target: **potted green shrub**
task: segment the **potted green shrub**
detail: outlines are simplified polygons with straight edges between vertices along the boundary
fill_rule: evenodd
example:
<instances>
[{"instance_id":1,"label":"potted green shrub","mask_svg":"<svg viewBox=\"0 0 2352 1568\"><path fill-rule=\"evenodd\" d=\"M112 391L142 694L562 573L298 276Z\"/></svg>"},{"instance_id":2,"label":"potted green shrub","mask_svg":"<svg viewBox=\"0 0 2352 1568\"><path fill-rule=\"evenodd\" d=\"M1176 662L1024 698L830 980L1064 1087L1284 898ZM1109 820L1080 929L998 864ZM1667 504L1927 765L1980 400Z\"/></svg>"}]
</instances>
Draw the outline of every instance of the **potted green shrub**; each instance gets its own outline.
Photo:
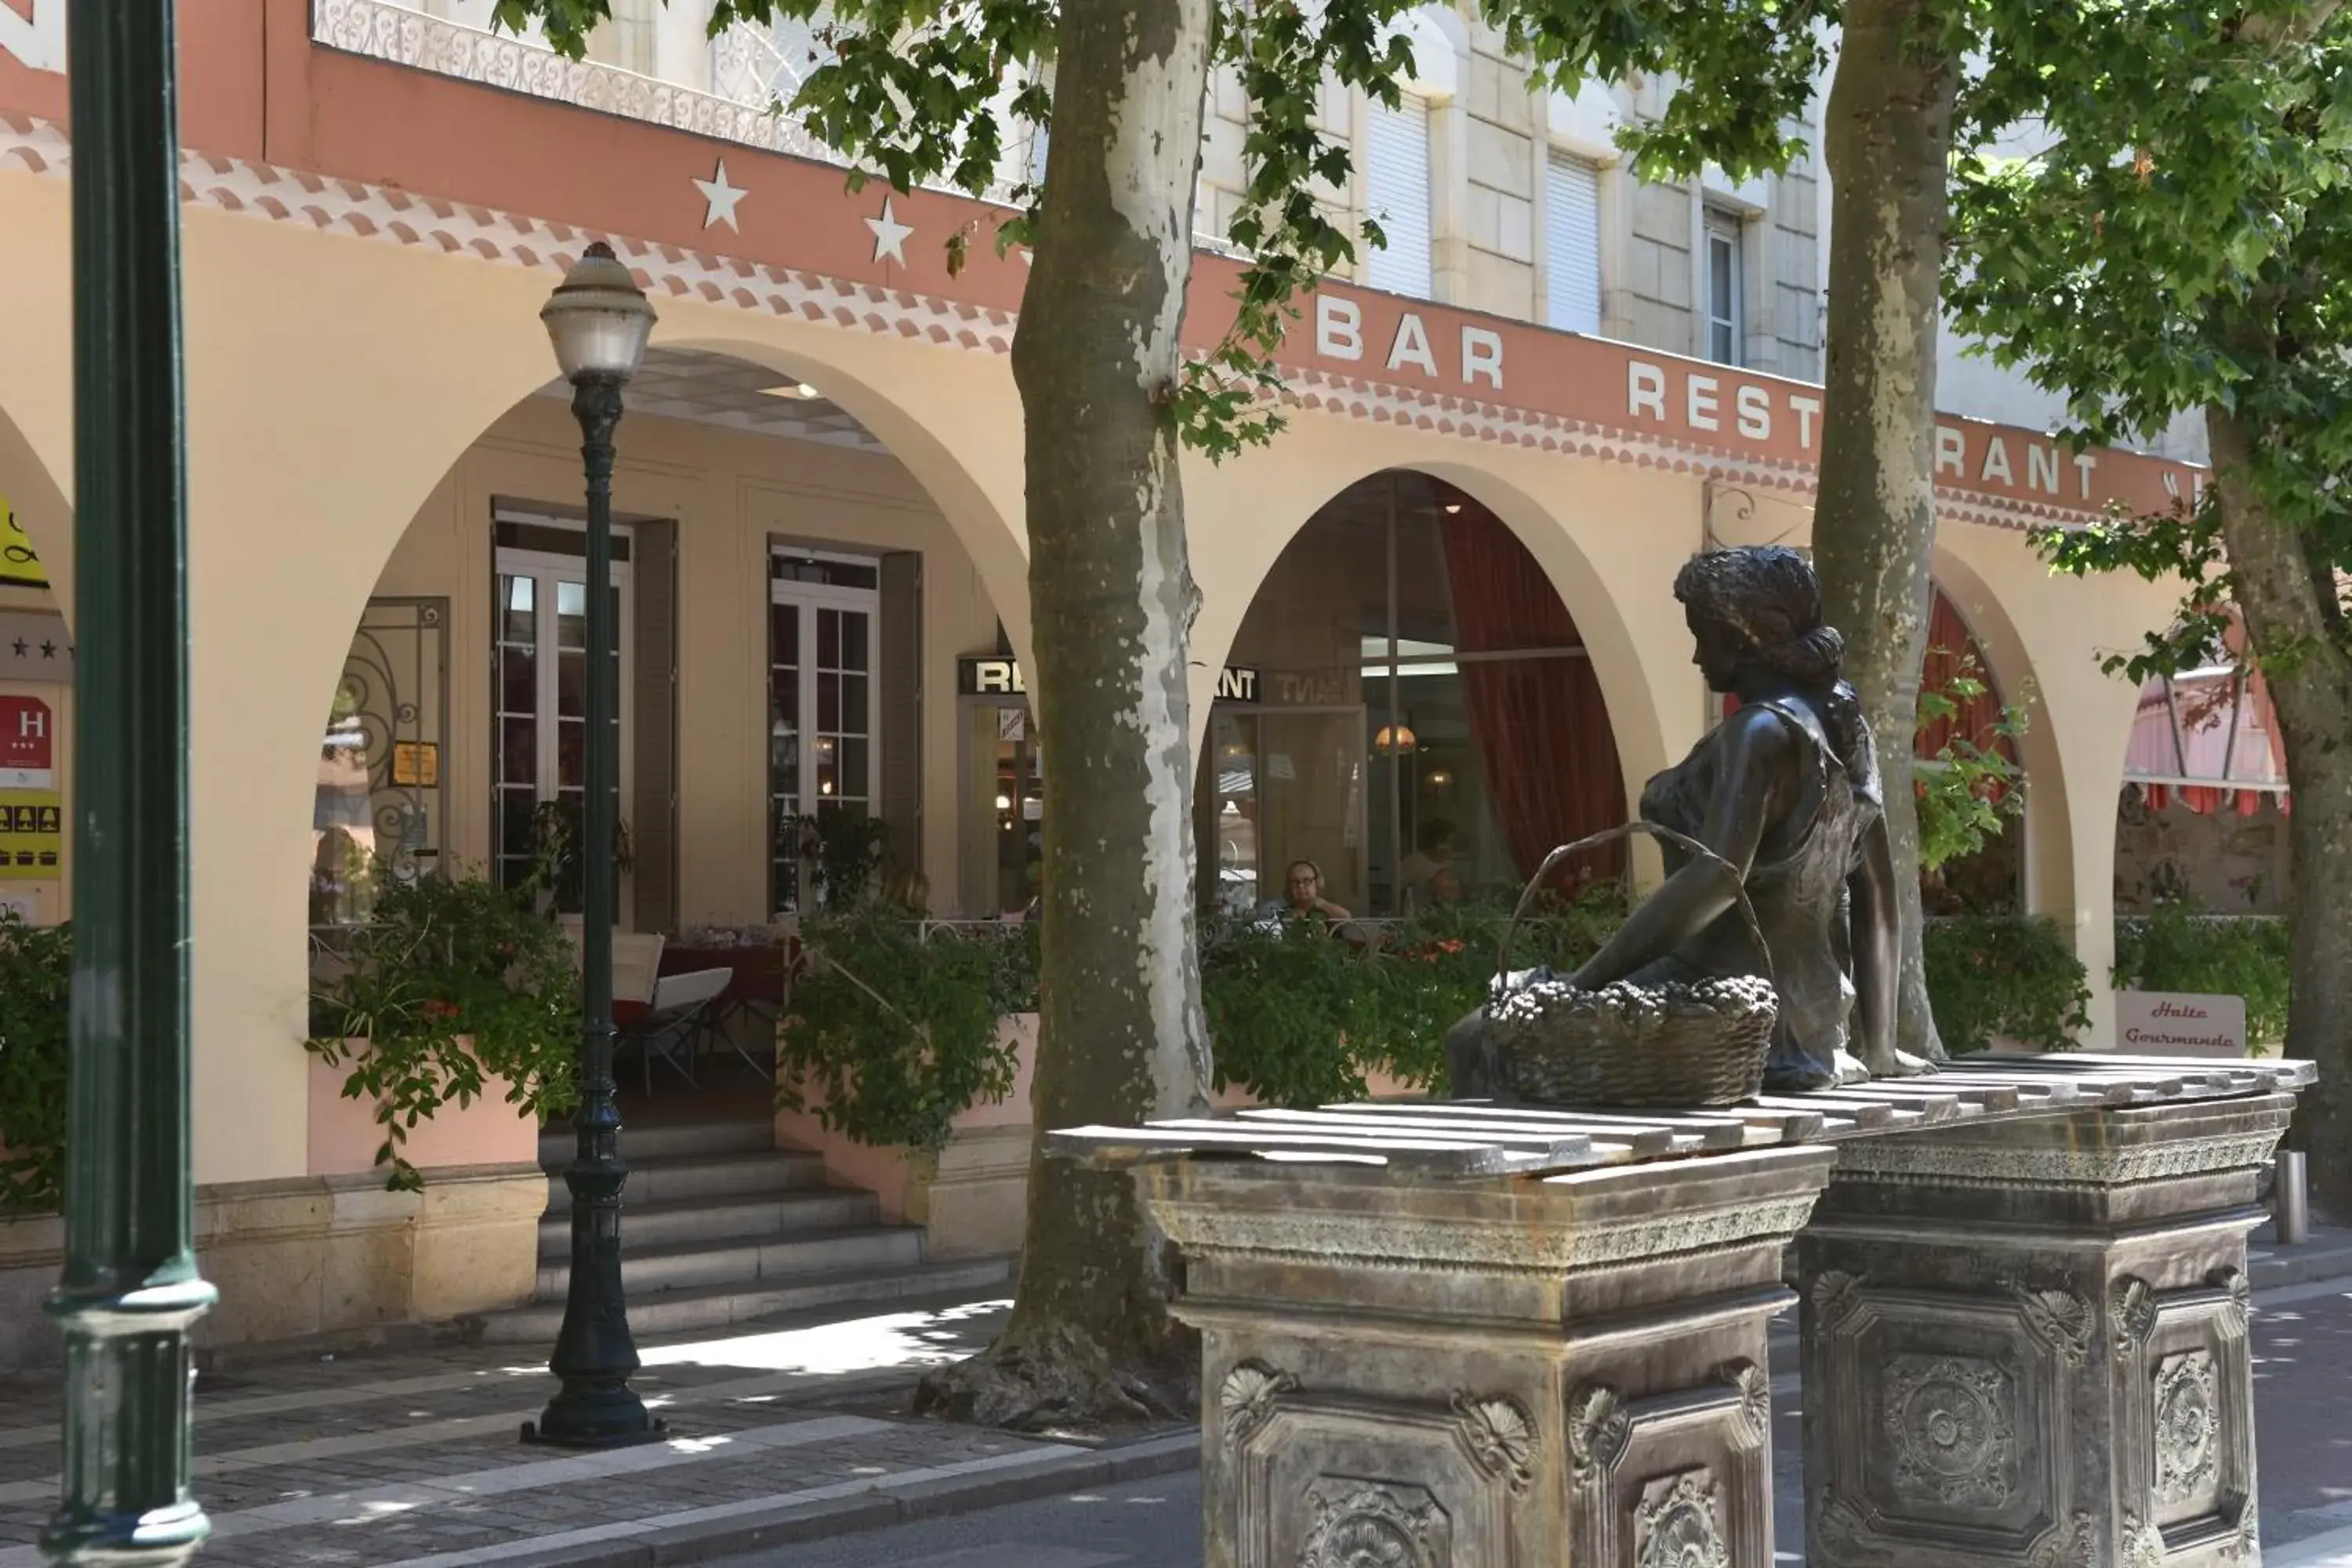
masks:
<instances>
[{"instance_id":1,"label":"potted green shrub","mask_svg":"<svg viewBox=\"0 0 2352 1568\"><path fill-rule=\"evenodd\" d=\"M543 1121L568 1111L576 1101L575 1058L580 1026L578 985L569 938L539 907L538 883L506 890L471 875L384 880L371 922L352 929L317 966L308 1048L331 1067L347 1068L342 1095L372 1103L383 1141L374 1155L394 1190L415 1190L422 1179L402 1152L408 1132L453 1101L463 1109L498 1083L508 1100Z\"/></svg>"}]
</instances>

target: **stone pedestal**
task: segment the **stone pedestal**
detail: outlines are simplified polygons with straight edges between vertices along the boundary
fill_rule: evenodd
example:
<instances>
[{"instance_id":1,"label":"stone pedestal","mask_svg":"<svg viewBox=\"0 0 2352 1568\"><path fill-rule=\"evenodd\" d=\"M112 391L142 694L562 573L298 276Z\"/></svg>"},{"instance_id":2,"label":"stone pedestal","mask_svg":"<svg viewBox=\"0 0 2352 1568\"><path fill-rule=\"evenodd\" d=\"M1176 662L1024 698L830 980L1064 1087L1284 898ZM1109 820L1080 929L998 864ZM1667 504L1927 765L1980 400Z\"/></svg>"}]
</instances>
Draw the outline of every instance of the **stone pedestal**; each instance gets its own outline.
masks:
<instances>
[{"instance_id":1,"label":"stone pedestal","mask_svg":"<svg viewBox=\"0 0 2352 1568\"><path fill-rule=\"evenodd\" d=\"M2255 1203L2257 1172L2288 1122L2292 1096L2263 1093L2231 1100L2118 1108L1847 1142L1828 1191L1800 1242L1809 1563L1814 1568L2190 1568L2258 1562L2245 1236L2264 1215Z\"/></svg>"},{"instance_id":2,"label":"stone pedestal","mask_svg":"<svg viewBox=\"0 0 2352 1568\"><path fill-rule=\"evenodd\" d=\"M1179 1315L1203 1332L1202 1477L1208 1568L1769 1568L1773 1561L1766 1321L1787 1305L1781 1252L1810 1214L1835 1156L1831 1149L1790 1147L1536 1179L1445 1179L1381 1168L1194 1160L1143 1167L1137 1182L1154 1215L1187 1259Z\"/></svg>"}]
</instances>

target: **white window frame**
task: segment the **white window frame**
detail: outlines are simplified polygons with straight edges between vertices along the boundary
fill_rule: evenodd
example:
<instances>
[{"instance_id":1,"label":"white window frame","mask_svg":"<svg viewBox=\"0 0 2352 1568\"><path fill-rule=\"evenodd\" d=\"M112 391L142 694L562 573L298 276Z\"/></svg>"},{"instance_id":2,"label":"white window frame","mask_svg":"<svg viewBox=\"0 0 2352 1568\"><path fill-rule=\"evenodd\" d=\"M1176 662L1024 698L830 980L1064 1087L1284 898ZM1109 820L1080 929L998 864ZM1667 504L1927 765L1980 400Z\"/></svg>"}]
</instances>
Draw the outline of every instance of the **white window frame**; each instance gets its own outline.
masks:
<instances>
[{"instance_id":1,"label":"white window frame","mask_svg":"<svg viewBox=\"0 0 2352 1568\"><path fill-rule=\"evenodd\" d=\"M817 630L815 610L831 609L865 613L868 619L866 806L868 816L879 816L882 773L881 735L882 613L878 558L869 554L777 543L768 552L770 607L789 604L801 609L796 669L800 685L799 766L794 815L809 815L816 794L817 749L814 742ZM877 585L869 589L777 578L772 570L778 558L835 562L875 571ZM767 679L761 682L761 735L769 736L773 720L772 685L776 663L772 616L765 637ZM763 821L773 827L779 795L772 752L763 745ZM772 918L781 922L807 911L811 898L804 881L797 891L798 910L771 910ZM770 902L776 902L771 876Z\"/></svg>"},{"instance_id":2,"label":"white window frame","mask_svg":"<svg viewBox=\"0 0 2352 1568\"><path fill-rule=\"evenodd\" d=\"M1745 225L1738 216L1708 205L1703 209L1700 229L1700 329L1704 336L1696 357L1734 366L1746 364L1744 300L1746 282ZM1715 298L1714 254L1718 244L1727 248L1730 260L1727 300ZM1727 329L1729 354L1719 359L1713 351L1717 329Z\"/></svg>"},{"instance_id":3,"label":"white window frame","mask_svg":"<svg viewBox=\"0 0 2352 1568\"><path fill-rule=\"evenodd\" d=\"M578 556L494 544L491 634L493 686L490 836L495 861L502 793L499 782L504 716L499 652L506 646L503 623L507 605L500 587L505 578L527 576L533 580L537 631L536 669L539 731L535 776L539 805L560 797L560 654L552 586L564 579L585 582L585 524L582 521L500 508L493 522L554 529L580 535L583 553ZM633 784L634 597L632 563L616 560L611 563L612 584L618 593L616 638L618 659L618 810L625 822ZM634 879L625 871L616 892L616 922L626 928L633 907ZM615 524L614 540L629 539L634 554L635 533L627 524Z\"/></svg>"}]
</instances>

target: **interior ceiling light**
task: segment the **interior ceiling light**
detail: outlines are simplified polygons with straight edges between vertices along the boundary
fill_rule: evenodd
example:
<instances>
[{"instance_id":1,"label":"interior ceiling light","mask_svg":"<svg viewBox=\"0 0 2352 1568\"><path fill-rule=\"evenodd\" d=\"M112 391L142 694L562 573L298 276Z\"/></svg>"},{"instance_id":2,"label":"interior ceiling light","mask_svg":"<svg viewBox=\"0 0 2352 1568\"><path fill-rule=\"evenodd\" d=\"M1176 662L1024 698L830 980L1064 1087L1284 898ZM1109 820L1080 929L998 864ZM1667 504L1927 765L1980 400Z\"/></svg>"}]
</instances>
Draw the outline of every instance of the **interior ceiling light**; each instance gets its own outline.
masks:
<instances>
[{"instance_id":1,"label":"interior ceiling light","mask_svg":"<svg viewBox=\"0 0 2352 1568\"><path fill-rule=\"evenodd\" d=\"M815 399L819 395L814 388L804 384L794 382L789 382L782 384L761 389L765 395L800 400Z\"/></svg>"}]
</instances>

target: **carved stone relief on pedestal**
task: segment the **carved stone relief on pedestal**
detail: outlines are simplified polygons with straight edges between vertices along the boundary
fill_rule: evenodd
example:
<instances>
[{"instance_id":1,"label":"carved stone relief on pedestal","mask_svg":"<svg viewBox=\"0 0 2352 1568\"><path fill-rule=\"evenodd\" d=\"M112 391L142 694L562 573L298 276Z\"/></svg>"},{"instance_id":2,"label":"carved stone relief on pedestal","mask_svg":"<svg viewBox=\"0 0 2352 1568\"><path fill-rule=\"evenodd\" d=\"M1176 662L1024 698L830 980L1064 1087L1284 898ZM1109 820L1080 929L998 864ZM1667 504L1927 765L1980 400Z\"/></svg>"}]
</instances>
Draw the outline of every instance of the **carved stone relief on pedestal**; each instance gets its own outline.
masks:
<instances>
[{"instance_id":1,"label":"carved stone relief on pedestal","mask_svg":"<svg viewBox=\"0 0 2352 1568\"><path fill-rule=\"evenodd\" d=\"M1566 1433L1575 1496L1572 1543L1567 1561L1649 1568L1739 1568L1769 1562L1768 1468L1770 1398L1769 1378L1755 1363L1738 1361L1717 1366L1709 1384L1691 1391L1629 1400L1614 1388L1598 1382L1580 1386L1568 1400ZM1710 1461L1693 1466L1694 1449Z\"/></svg>"},{"instance_id":2,"label":"carved stone relief on pedestal","mask_svg":"<svg viewBox=\"0 0 2352 1568\"><path fill-rule=\"evenodd\" d=\"M1450 1522L1438 1504L1423 1489L1329 1480L1309 1494L1313 1518L1298 1559L1298 1568L1448 1568L1452 1559Z\"/></svg>"},{"instance_id":3,"label":"carved stone relief on pedestal","mask_svg":"<svg viewBox=\"0 0 2352 1568\"><path fill-rule=\"evenodd\" d=\"M1993 1362L1972 1356L1906 1354L1891 1359L1885 1373L1884 1426L1894 1453L1893 1487L1905 1501L2000 1507L2013 1494L2016 1462L2015 1394L2010 1373Z\"/></svg>"},{"instance_id":4,"label":"carved stone relief on pedestal","mask_svg":"<svg viewBox=\"0 0 2352 1568\"><path fill-rule=\"evenodd\" d=\"M1720 1489L1711 1470L1703 1467L1654 1479L1646 1484L1634 1511L1634 1568L1731 1568L1731 1559L1720 1514Z\"/></svg>"},{"instance_id":5,"label":"carved stone relief on pedestal","mask_svg":"<svg viewBox=\"0 0 2352 1568\"><path fill-rule=\"evenodd\" d=\"M1217 1384L1213 1414L1218 1438L1205 1480L1233 1497L1243 1568L1444 1568L1513 1562L1510 1500L1528 1492L1536 1479L1541 1440L1538 1422L1520 1399L1460 1389L1441 1399L1412 1398L1312 1388L1294 1373L1254 1357L1234 1363Z\"/></svg>"},{"instance_id":6,"label":"carved stone relief on pedestal","mask_svg":"<svg viewBox=\"0 0 2352 1568\"><path fill-rule=\"evenodd\" d=\"M2075 1549L2089 1523L2066 1479L2073 1447L2072 1382L2093 1359L2099 1310L2070 1284L1972 1293L1879 1286L1849 1273L1824 1269L1810 1283L1807 1375L1823 1391L1808 1398L1809 1416L1827 1426L1831 1441L1811 1514L1815 1568L1872 1568L1916 1555L1921 1564L2012 1563L2022 1568L2081 1568Z\"/></svg>"},{"instance_id":7,"label":"carved stone relief on pedestal","mask_svg":"<svg viewBox=\"0 0 2352 1568\"><path fill-rule=\"evenodd\" d=\"M2155 1381L2155 1423L2156 1491L2159 1504L2176 1504L2191 1499L2212 1479L2218 1465L2218 1405L2216 1367L2210 1352L2199 1349L2163 1358L2158 1364Z\"/></svg>"}]
</instances>

